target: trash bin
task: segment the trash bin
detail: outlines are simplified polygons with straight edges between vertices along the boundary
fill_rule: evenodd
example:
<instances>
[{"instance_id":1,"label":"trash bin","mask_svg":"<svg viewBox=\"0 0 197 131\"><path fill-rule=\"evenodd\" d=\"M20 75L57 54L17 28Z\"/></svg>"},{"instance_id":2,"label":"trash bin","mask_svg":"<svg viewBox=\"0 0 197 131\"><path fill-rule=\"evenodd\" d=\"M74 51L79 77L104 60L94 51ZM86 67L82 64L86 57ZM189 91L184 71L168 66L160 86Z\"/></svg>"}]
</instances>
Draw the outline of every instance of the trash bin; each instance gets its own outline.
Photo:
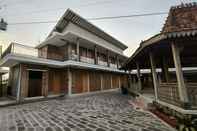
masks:
<instances>
[{"instance_id":1,"label":"trash bin","mask_svg":"<svg viewBox=\"0 0 197 131\"><path fill-rule=\"evenodd\" d=\"M122 94L127 95L125 94L129 94L128 93L127 87L126 89L124 86L121 86L121 90Z\"/></svg>"}]
</instances>

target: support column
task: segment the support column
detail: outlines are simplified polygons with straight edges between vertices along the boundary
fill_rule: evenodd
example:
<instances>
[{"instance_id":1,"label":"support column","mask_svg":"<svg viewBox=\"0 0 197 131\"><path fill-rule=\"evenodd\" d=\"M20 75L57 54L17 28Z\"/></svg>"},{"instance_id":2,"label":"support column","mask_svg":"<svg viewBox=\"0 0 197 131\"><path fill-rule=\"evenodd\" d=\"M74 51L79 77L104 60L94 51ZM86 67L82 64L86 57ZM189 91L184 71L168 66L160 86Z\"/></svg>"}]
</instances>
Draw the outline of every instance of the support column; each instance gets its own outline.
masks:
<instances>
[{"instance_id":1,"label":"support column","mask_svg":"<svg viewBox=\"0 0 197 131\"><path fill-rule=\"evenodd\" d=\"M78 37L76 42L77 44L77 61L80 61L80 50L79 52L80 48L80 44L79 39Z\"/></svg>"},{"instance_id":2,"label":"support column","mask_svg":"<svg viewBox=\"0 0 197 131\"><path fill-rule=\"evenodd\" d=\"M88 88L88 92L90 92L90 79L89 72L87 72L87 78Z\"/></svg>"},{"instance_id":3,"label":"support column","mask_svg":"<svg viewBox=\"0 0 197 131\"><path fill-rule=\"evenodd\" d=\"M109 54L109 50L107 50L107 66L110 67Z\"/></svg>"},{"instance_id":4,"label":"support column","mask_svg":"<svg viewBox=\"0 0 197 131\"><path fill-rule=\"evenodd\" d=\"M182 101L184 105L189 102L188 98L187 89L185 85L183 74L181 65L180 52L179 47L173 42L172 41L171 45L173 57L175 67L176 71L177 80L178 84L178 89L181 102Z\"/></svg>"},{"instance_id":5,"label":"support column","mask_svg":"<svg viewBox=\"0 0 197 131\"><path fill-rule=\"evenodd\" d=\"M118 54L116 58L117 65L117 69L119 69L119 59Z\"/></svg>"},{"instance_id":6,"label":"support column","mask_svg":"<svg viewBox=\"0 0 197 131\"><path fill-rule=\"evenodd\" d=\"M95 52L95 56L94 54L95 58L94 57L95 60L95 64L98 64L98 60L97 51L97 47L95 46L94 50Z\"/></svg>"},{"instance_id":7,"label":"support column","mask_svg":"<svg viewBox=\"0 0 197 131\"><path fill-rule=\"evenodd\" d=\"M119 88L121 88L121 78L120 77L122 76L119 76Z\"/></svg>"},{"instance_id":8,"label":"support column","mask_svg":"<svg viewBox=\"0 0 197 131\"><path fill-rule=\"evenodd\" d=\"M71 60L72 51L72 47L71 43L68 43L68 48L67 46L68 51L68 55L67 53L68 57L67 56L68 60Z\"/></svg>"},{"instance_id":9,"label":"support column","mask_svg":"<svg viewBox=\"0 0 197 131\"><path fill-rule=\"evenodd\" d=\"M138 62L136 62L137 71L138 85L138 91L141 91L142 88L141 77L140 67Z\"/></svg>"},{"instance_id":10,"label":"support column","mask_svg":"<svg viewBox=\"0 0 197 131\"><path fill-rule=\"evenodd\" d=\"M21 98L21 94L20 96L21 92L21 79L22 71L22 67L20 63L19 68L19 74L17 86L17 103L19 103Z\"/></svg>"},{"instance_id":11,"label":"support column","mask_svg":"<svg viewBox=\"0 0 197 131\"><path fill-rule=\"evenodd\" d=\"M113 79L111 74L111 90L113 87Z\"/></svg>"},{"instance_id":12,"label":"support column","mask_svg":"<svg viewBox=\"0 0 197 131\"><path fill-rule=\"evenodd\" d=\"M150 52L149 54L151 66L151 70L152 74L154 87L155 97L156 101L158 98L158 90L159 86L158 79L156 71L156 65L154 57L152 53Z\"/></svg>"},{"instance_id":13,"label":"support column","mask_svg":"<svg viewBox=\"0 0 197 131\"><path fill-rule=\"evenodd\" d=\"M169 79L170 81L169 76L168 65L165 57L163 57L162 64L162 73L164 73L165 79L166 82L169 83Z\"/></svg>"},{"instance_id":14,"label":"support column","mask_svg":"<svg viewBox=\"0 0 197 131\"><path fill-rule=\"evenodd\" d=\"M72 93L72 73L69 67L68 70L68 95L69 97Z\"/></svg>"},{"instance_id":15,"label":"support column","mask_svg":"<svg viewBox=\"0 0 197 131\"><path fill-rule=\"evenodd\" d=\"M103 89L103 76L104 75L100 74L101 80L101 92Z\"/></svg>"}]
</instances>

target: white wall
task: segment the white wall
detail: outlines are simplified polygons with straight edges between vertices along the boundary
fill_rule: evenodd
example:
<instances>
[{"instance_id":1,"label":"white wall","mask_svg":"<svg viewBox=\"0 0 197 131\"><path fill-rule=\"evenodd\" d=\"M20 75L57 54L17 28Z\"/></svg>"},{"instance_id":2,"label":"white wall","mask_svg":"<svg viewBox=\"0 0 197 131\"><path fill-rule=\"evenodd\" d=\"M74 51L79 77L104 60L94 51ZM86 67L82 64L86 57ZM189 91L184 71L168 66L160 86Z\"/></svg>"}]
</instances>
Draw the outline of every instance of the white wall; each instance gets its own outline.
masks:
<instances>
[{"instance_id":1,"label":"white wall","mask_svg":"<svg viewBox=\"0 0 197 131\"><path fill-rule=\"evenodd\" d=\"M63 33L65 33L65 34L70 32L76 35L82 37L80 38L86 39L94 43L107 49L117 53L119 54L123 54L123 50L117 47L103 39L82 28L70 22L66 28L64 29Z\"/></svg>"}]
</instances>

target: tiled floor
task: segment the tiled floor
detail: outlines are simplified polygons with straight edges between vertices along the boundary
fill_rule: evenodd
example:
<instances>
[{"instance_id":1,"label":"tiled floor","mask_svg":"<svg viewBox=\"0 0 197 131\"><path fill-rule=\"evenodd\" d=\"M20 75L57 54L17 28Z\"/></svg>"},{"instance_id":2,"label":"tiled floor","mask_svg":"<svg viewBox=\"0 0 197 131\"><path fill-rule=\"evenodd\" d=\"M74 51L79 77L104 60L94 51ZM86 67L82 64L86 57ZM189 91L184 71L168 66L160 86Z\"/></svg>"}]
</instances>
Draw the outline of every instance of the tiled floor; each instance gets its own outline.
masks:
<instances>
[{"instance_id":1,"label":"tiled floor","mask_svg":"<svg viewBox=\"0 0 197 131\"><path fill-rule=\"evenodd\" d=\"M148 113L144 112L135 111L127 101L133 98L126 96L124 96L117 92L109 92L107 93L103 93L87 96L81 96L72 98L58 99L40 102L26 104L22 105L0 108L0 131L63 131L116 131L114 130L121 131L168 131L171 129L168 127L159 120Z\"/></svg>"}]
</instances>

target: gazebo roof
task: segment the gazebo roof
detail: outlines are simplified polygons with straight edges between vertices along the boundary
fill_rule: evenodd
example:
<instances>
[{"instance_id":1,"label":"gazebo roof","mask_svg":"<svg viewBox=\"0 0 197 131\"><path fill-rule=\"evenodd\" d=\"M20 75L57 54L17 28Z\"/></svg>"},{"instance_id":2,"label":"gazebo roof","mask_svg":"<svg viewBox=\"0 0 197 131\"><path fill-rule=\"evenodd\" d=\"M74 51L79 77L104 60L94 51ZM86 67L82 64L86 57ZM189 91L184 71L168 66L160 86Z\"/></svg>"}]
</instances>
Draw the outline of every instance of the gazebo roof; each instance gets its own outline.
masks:
<instances>
[{"instance_id":1,"label":"gazebo roof","mask_svg":"<svg viewBox=\"0 0 197 131\"><path fill-rule=\"evenodd\" d=\"M146 40L141 42L139 47L138 48L133 54L124 64L122 68L124 68L125 69L130 63L135 61L136 57L149 47L163 43L167 41L184 38L189 38L197 36L197 3L191 3L187 4L183 4L178 6L175 6L171 7L169 14L162 30L159 34L157 34ZM145 57L147 56L142 56Z\"/></svg>"}]
</instances>

